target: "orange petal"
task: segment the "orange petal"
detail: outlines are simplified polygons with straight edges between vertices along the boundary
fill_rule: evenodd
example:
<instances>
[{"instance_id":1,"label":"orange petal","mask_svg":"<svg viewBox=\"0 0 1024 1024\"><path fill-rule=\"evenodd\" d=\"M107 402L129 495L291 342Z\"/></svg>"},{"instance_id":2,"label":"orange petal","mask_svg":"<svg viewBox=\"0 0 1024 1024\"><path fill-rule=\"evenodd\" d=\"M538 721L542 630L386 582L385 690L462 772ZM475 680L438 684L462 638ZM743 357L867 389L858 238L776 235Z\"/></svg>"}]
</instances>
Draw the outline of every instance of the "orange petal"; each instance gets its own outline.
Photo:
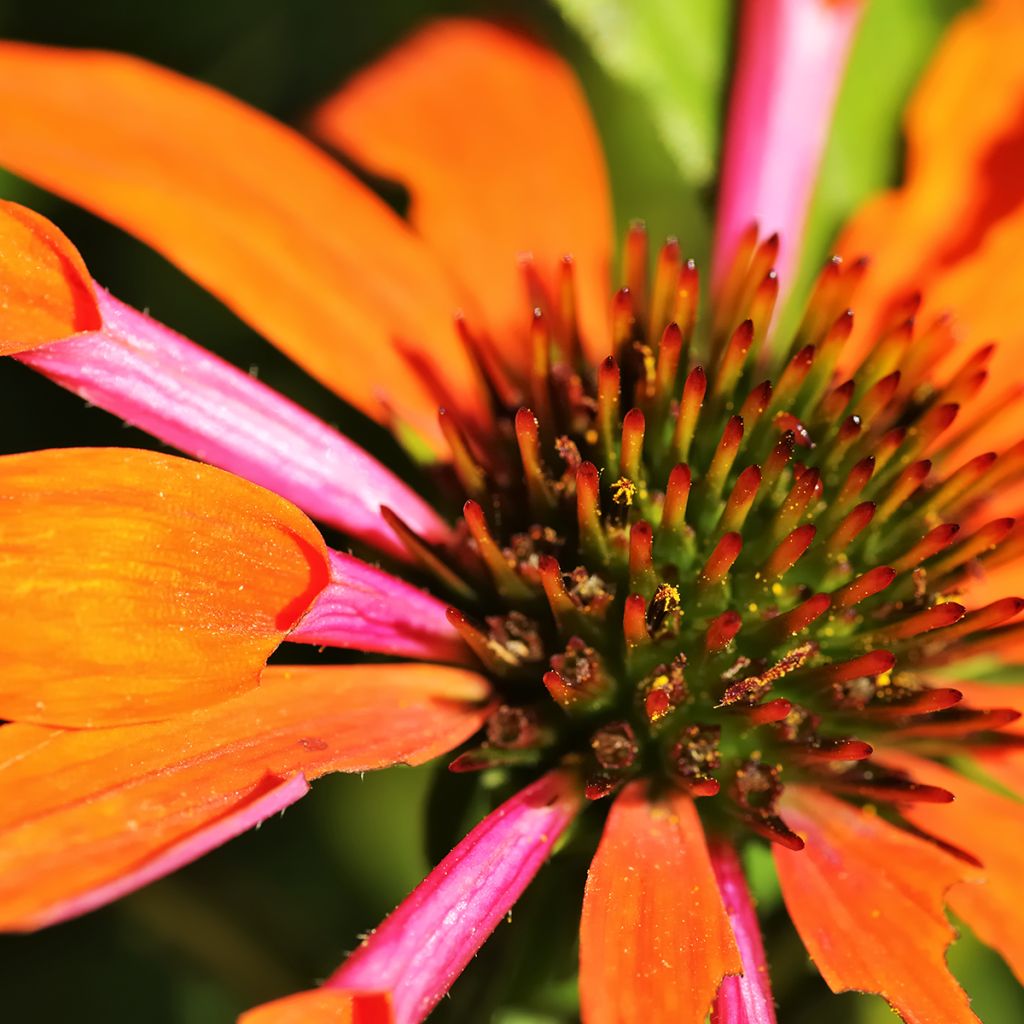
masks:
<instances>
[{"instance_id":1,"label":"orange petal","mask_svg":"<svg viewBox=\"0 0 1024 1024\"><path fill-rule=\"evenodd\" d=\"M774 846L775 861L787 909L813 961L833 992L856 990L881 994L908 1024L958 1024L977 1021L966 996L946 967L945 950L955 936L943 912L943 899L948 888L963 878L968 868L933 845L905 833L874 815L805 786L787 786L781 810L788 824L805 840L805 850L797 852Z\"/></svg>"},{"instance_id":2,"label":"orange petal","mask_svg":"<svg viewBox=\"0 0 1024 1024\"><path fill-rule=\"evenodd\" d=\"M840 251L849 256L869 255L871 262L864 284L854 299L861 342L869 338L890 305L902 295L921 289L926 301L920 320L924 324L935 312L952 309L968 342L981 343L997 337L1001 344L991 368L993 381L1022 380L1019 346L1024 340L1019 311L1019 288L1024 240L1024 67L1019 55L1024 42L1024 6L1014 0L986 0L959 17L947 34L909 106L906 120L907 154L905 185L871 202L856 215L841 240Z\"/></svg>"},{"instance_id":3,"label":"orange petal","mask_svg":"<svg viewBox=\"0 0 1024 1024\"><path fill-rule=\"evenodd\" d=\"M0 48L0 161L6 168L103 216L145 241L210 290L301 365L370 415L385 418L385 403L432 438L437 438L436 401L395 347L396 340L435 367L450 391L469 402L476 393L471 365L451 325L458 302L434 257L383 202L313 145L289 129L215 89L131 57L5 42Z\"/></svg>"},{"instance_id":4,"label":"orange petal","mask_svg":"<svg viewBox=\"0 0 1024 1024\"><path fill-rule=\"evenodd\" d=\"M910 805L904 811L907 818L920 827L977 856L985 868L970 879L977 884L958 885L949 894L949 905L967 922L983 941L996 948L1024 984L1024 872L1024 804L1000 795L933 762L907 755L886 752L885 760L912 773L920 781L945 787L956 795L955 801L939 810L938 806Z\"/></svg>"},{"instance_id":5,"label":"orange petal","mask_svg":"<svg viewBox=\"0 0 1024 1024\"><path fill-rule=\"evenodd\" d=\"M90 276L78 252L63 235L45 218L18 204L0 200L0 355L8 355L80 332L99 329L101 321Z\"/></svg>"},{"instance_id":6,"label":"orange petal","mask_svg":"<svg viewBox=\"0 0 1024 1024\"><path fill-rule=\"evenodd\" d=\"M650 804L642 783L633 783L614 802L587 879L581 924L580 983L583 1017L587 1024L703 1024L724 975L741 973L742 965L711 865L699 817L690 798L674 794L666 804Z\"/></svg>"},{"instance_id":7,"label":"orange petal","mask_svg":"<svg viewBox=\"0 0 1024 1024\"><path fill-rule=\"evenodd\" d=\"M183 863L238 831L223 828L225 820L282 782L300 774L311 779L331 771L366 771L397 763L420 764L454 747L476 732L487 714L488 686L480 676L464 670L408 664L266 668L259 688L228 701L160 723L68 731L32 725L7 725L0 732L0 927L25 931L85 911ZM203 830L214 830L215 843L203 843Z\"/></svg>"},{"instance_id":8,"label":"orange petal","mask_svg":"<svg viewBox=\"0 0 1024 1024\"><path fill-rule=\"evenodd\" d=\"M329 580L326 547L312 523L288 501L228 473L180 458L127 449L67 449L0 457L0 534L3 538L0 585L4 629L0 632L0 718L57 725L85 726L151 720L231 697L255 685L267 658Z\"/></svg>"},{"instance_id":9,"label":"orange petal","mask_svg":"<svg viewBox=\"0 0 1024 1024\"><path fill-rule=\"evenodd\" d=\"M238 1018L238 1024L391 1024L394 1020L387 995L383 993L352 993L323 989L319 989L291 995L248 1011Z\"/></svg>"},{"instance_id":10,"label":"orange petal","mask_svg":"<svg viewBox=\"0 0 1024 1024\"><path fill-rule=\"evenodd\" d=\"M611 236L610 193L600 144L580 87L567 65L556 55L520 35L481 21L444 20L427 27L353 80L321 108L312 124L315 132L374 171L407 184L412 194L411 219L463 284L474 313L510 361L526 368L530 349L524 343L532 306L518 261L521 254L530 253L548 291L556 296L560 258L573 255L583 335L591 351L602 358L609 350L607 317Z\"/></svg>"}]
</instances>

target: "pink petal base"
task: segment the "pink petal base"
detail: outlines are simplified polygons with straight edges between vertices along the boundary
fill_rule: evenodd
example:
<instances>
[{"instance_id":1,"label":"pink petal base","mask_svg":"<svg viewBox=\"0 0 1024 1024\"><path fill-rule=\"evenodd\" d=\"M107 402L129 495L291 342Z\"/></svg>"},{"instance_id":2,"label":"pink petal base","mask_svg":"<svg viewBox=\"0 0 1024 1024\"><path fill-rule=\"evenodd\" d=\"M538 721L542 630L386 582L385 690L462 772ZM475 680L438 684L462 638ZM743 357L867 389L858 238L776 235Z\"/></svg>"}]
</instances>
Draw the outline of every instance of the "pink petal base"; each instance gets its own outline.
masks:
<instances>
[{"instance_id":1,"label":"pink petal base","mask_svg":"<svg viewBox=\"0 0 1024 1024\"><path fill-rule=\"evenodd\" d=\"M253 481L286 497L312 516L388 553L406 560L407 552L378 514L381 505L388 505L425 539L442 540L448 529L426 502L365 451L277 392L149 317L122 303L97 285L96 294L103 321L102 331L77 336L17 355L18 359L80 396L188 454Z\"/></svg>"},{"instance_id":2,"label":"pink petal base","mask_svg":"<svg viewBox=\"0 0 1024 1024\"><path fill-rule=\"evenodd\" d=\"M162 853L144 862L133 871L50 908L33 923L33 927L42 928L76 917L112 902L156 880L174 872L288 807L307 793L310 787L301 772L284 781L269 779L256 796L251 796L240 806L165 849Z\"/></svg>"},{"instance_id":3,"label":"pink petal base","mask_svg":"<svg viewBox=\"0 0 1024 1024\"><path fill-rule=\"evenodd\" d=\"M447 856L326 983L327 988L390 993L396 1024L414 1024L425 1019L534 877L578 809L580 799L574 782L561 773L551 773L529 786L490 814Z\"/></svg>"},{"instance_id":4,"label":"pink petal base","mask_svg":"<svg viewBox=\"0 0 1024 1024\"><path fill-rule=\"evenodd\" d=\"M729 110L714 250L713 283L720 284L742 232L756 220L764 237L778 231L781 242L776 268L784 286L789 285L797 261L807 212L831 122L832 113L849 51L864 5L864 0L748 0L743 4L736 71Z\"/></svg>"},{"instance_id":5,"label":"pink petal base","mask_svg":"<svg viewBox=\"0 0 1024 1024\"><path fill-rule=\"evenodd\" d=\"M289 641L429 660L474 665L476 661L445 616L448 605L413 586L352 556L329 550L330 581L288 636Z\"/></svg>"},{"instance_id":6,"label":"pink petal base","mask_svg":"<svg viewBox=\"0 0 1024 1024\"><path fill-rule=\"evenodd\" d=\"M722 982L711 1016L711 1024L777 1024L767 965L759 925L739 859L734 849L725 841L717 840L709 844L709 852L716 879L740 954L743 970L742 976L726 976Z\"/></svg>"}]
</instances>

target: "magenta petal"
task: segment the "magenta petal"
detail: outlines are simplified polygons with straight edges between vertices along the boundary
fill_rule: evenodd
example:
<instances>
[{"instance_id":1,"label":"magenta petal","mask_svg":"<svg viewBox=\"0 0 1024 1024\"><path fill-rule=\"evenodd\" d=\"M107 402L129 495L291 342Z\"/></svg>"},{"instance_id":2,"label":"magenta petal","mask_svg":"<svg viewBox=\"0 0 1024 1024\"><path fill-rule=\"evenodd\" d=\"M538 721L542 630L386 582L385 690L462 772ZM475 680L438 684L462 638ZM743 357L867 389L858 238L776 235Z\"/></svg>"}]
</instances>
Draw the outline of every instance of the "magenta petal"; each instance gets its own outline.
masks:
<instances>
[{"instance_id":1,"label":"magenta petal","mask_svg":"<svg viewBox=\"0 0 1024 1024\"><path fill-rule=\"evenodd\" d=\"M274 390L149 317L123 304L97 285L96 292L104 326L101 331L77 336L17 355L18 359L75 393L184 452L253 481L291 500L308 514L390 554L407 559L405 549L379 515L380 505L388 505L426 540L442 540L448 533L445 525L427 503L368 453Z\"/></svg>"},{"instance_id":2,"label":"magenta petal","mask_svg":"<svg viewBox=\"0 0 1024 1024\"><path fill-rule=\"evenodd\" d=\"M404 581L349 555L329 549L330 581L287 637L290 641L323 646L329 646L429 660L475 665L472 655L446 617L447 604Z\"/></svg>"},{"instance_id":3,"label":"magenta petal","mask_svg":"<svg viewBox=\"0 0 1024 1024\"><path fill-rule=\"evenodd\" d=\"M729 110L714 249L713 280L719 284L730 262L739 236L755 220L764 236L780 233L780 252L776 267L784 286L793 282L806 216L849 51L864 5L863 0L745 0L742 11L736 69Z\"/></svg>"},{"instance_id":4,"label":"magenta petal","mask_svg":"<svg viewBox=\"0 0 1024 1024\"><path fill-rule=\"evenodd\" d=\"M776 1024L775 1008L771 992L769 975L758 921L745 880L742 867L734 849L725 841L718 840L708 843L712 866L739 951L743 968L742 976L728 976L723 979L711 1016L712 1024Z\"/></svg>"},{"instance_id":5,"label":"magenta petal","mask_svg":"<svg viewBox=\"0 0 1024 1024\"><path fill-rule=\"evenodd\" d=\"M390 993L396 1024L414 1024L425 1019L525 889L578 809L580 797L572 780L556 771L542 777L495 810L473 829L326 983L326 987Z\"/></svg>"},{"instance_id":6,"label":"magenta petal","mask_svg":"<svg viewBox=\"0 0 1024 1024\"><path fill-rule=\"evenodd\" d=\"M114 901L156 880L172 873L264 821L294 803L308 792L310 786L301 772L284 781L274 780L260 794L190 835L172 844L161 853L139 865L135 870L52 907L34 922L35 927L41 928L73 918Z\"/></svg>"}]
</instances>

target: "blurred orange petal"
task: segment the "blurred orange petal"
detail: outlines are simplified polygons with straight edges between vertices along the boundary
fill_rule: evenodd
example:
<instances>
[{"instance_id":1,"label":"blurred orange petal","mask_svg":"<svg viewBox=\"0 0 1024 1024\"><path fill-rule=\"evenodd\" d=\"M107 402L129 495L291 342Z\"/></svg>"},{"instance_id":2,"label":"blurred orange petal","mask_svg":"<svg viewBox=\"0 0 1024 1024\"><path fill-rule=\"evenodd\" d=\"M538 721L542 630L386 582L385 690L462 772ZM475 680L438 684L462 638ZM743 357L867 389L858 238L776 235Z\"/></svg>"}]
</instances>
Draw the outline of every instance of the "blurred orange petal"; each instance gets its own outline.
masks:
<instances>
[{"instance_id":1,"label":"blurred orange petal","mask_svg":"<svg viewBox=\"0 0 1024 1024\"><path fill-rule=\"evenodd\" d=\"M949 893L949 904L971 927L982 940L997 950L1024 983L1024 875L1024 804L994 792L944 767L920 758L886 751L884 760L913 773L915 779L949 789L957 797L953 803L941 806L910 805L903 812L914 824L975 855L984 865L983 872L974 872L973 884L958 885Z\"/></svg>"},{"instance_id":2,"label":"blurred orange petal","mask_svg":"<svg viewBox=\"0 0 1024 1024\"><path fill-rule=\"evenodd\" d=\"M742 965L714 875L698 814L691 799L677 794L663 804L649 803L643 782L627 787L615 800L588 875L581 922L580 983L583 1017L586 1024L703 1024L724 975L741 973Z\"/></svg>"},{"instance_id":3,"label":"blurred orange petal","mask_svg":"<svg viewBox=\"0 0 1024 1024\"><path fill-rule=\"evenodd\" d=\"M18 204L0 200L0 355L8 355L77 333L99 329L101 320L89 274L77 250L46 218Z\"/></svg>"},{"instance_id":4,"label":"blurred orange petal","mask_svg":"<svg viewBox=\"0 0 1024 1024\"><path fill-rule=\"evenodd\" d=\"M33 725L6 725L0 734L0 927L26 931L87 910L177 867L242 830L228 820L296 775L311 779L332 771L366 771L398 763L419 764L451 749L475 733L488 713L489 687L480 676L464 670L412 664L267 668L258 688L231 700L160 723L66 731ZM203 830L213 831L213 842L204 841Z\"/></svg>"},{"instance_id":5,"label":"blurred orange petal","mask_svg":"<svg viewBox=\"0 0 1024 1024\"><path fill-rule=\"evenodd\" d=\"M0 718L57 725L82 726L153 720L231 697L255 685L265 661L328 581L327 553L320 535L305 515L284 499L228 473L176 457L126 449L66 449L0 457L0 523L0 591L4 625L0 639Z\"/></svg>"},{"instance_id":6,"label":"blurred orange petal","mask_svg":"<svg viewBox=\"0 0 1024 1024\"><path fill-rule=\"evenodd\" d=\"M531 354L525 340L532 306L518 262L520 255L530 253L549 294L557 296L561 257L574 257L583 337L598 360L608 354L607 296L612 231L609 190L602 151L584 96L570 68L559 57L521 35L482 21L444 20L427 27L359 75L319 110L313 124L314 131L376 172L407 184L412 195L411 219L464 286L472 310L511 363L526 369Z\"/></svg>"},{"instance_id":7,"label":"blurred orange petal","mask_svg":"<svg viewBox=\"0 0 1024 1024\"><path fill-rule=\"evenodd\" d=\"M88 208L142 239L211 291L312 374L372 416L386 419L390 407L428 436L437 440L436 400L395 347L397 343L422 355L455 394L469 401L476 393L472 368L451 324L458 302L435 258L382 201L311 143L264 114L208 86L131 57L6 42L0 45L0 162L6 168Z\"/></svg>"},{"instance_id":8,"label":"blurred orange petal","mask_svg":"<svg viewBox=\"0 0 1024 1024\"><path fill-rule=\"evenodd\" d=\"M319 989L289 996L255 1008L238 1017L238 1024L391 1024L394 1020L387 995L383 993L352 993L323 989Z\"/></svg>"},{"instance_id":9,"label":"blurred orange petal","mask_svg":"<svg viewBox=\"0 0 1024 1024\"><path fill-rule=\"evenodd\" d=\"M938 311L952 310L964 339L974 345L996 338L1001 343L992 365L992 380L1022 380L1019 350L1024 338L1019 309L1019 286L1024 250L1024 64L1019 57L1024 41L1024 7L1016 0L987 0L960 16L944 38L908 109L906 121L907 151L905 185L865 205L847 228L838 247L845 256L867 255L871 261L865 281L855 298L859 334L864 344L895 301L910 292L922 290L926 303L918 320L925 323ZM1002 437L1020 432L1005 421L1000 428ZM978 451L985 450L985 439L978 438Z\"/></svg>"},{"instance_id":10,"label":"blurred orange petal","mask_svg":"<svg viewBox=\"0 0 1024 1024\"><path fill-rule=\"evenodd\" d=\"M833 992L856 990L881 994L908 1024L958 1024L977 1021L966 996L945 965L945 950L956 935L945 917L943 902L947 890L972 870L932 844L907 834L872 814L805 786L790 785L785 788L781 808L788 825L805 840L805 850L796 852L776 846L772 849L787 909L814 963Z\"/></svg>"}]
</instances>

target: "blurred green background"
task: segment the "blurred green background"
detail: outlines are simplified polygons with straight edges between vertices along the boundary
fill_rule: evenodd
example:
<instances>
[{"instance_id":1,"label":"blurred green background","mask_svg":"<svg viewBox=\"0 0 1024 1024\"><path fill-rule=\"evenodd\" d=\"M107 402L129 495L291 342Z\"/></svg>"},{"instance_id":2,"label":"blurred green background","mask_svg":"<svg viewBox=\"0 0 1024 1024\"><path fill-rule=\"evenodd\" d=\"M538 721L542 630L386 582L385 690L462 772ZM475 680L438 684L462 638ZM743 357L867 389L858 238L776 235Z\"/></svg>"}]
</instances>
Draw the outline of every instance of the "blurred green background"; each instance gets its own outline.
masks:
<instances>
[{"instance_id":1,"label":"blurred green background","mask_svg":"<svg viewBox=\"0 0 1024 1024\"><path fill-rule=\"evenodd\" d=\"M6 0L0 4L0 30L7 38L130 51L215 84L288 121L298 122L317 100L424 20L451 12L492 15L520 22L564 52L581 74L605 140L620 226L636 215L646 219L654 237L677 233L686 252L707 263L714 181L733 32L733 7L724 0L524 0L505 3L386 0L365 4L304 0L181 0L174 4ZM1 1020L203 1024L227 1021L252 1004L308 986L325 976L427 871L446 837L427 833L428 810L452 799L450 786L434 787L444 765L322 780L298 806L176 875L102 911L35 936L0 938ZM940 33L965 0L873 0L856 47L814 207L800 289L820 263L838 226L863 196L897 180L901 160L899 111ZM54 218L78 245L95 277L120 296L246 368L349 433L403 472L410 467L388 436L313 382L163 260L106 224L8 177L0 177L0 195L29 203ZM586 862L570 855L550 865L431 1020L533 1024L575 1021L574 934ZM64 445L158 445L10 361L0 364L0 444L9 452ZM854 995L832 997L817 978L780 907L768 857L754 850L750 863L762 907L780 1017L787 1024L868 1024L895 1019L879 999ZM949 956L986 1024L1024 1020L1024 999L1002 962L966 934Z\"/></svg>"}]
</instances>

